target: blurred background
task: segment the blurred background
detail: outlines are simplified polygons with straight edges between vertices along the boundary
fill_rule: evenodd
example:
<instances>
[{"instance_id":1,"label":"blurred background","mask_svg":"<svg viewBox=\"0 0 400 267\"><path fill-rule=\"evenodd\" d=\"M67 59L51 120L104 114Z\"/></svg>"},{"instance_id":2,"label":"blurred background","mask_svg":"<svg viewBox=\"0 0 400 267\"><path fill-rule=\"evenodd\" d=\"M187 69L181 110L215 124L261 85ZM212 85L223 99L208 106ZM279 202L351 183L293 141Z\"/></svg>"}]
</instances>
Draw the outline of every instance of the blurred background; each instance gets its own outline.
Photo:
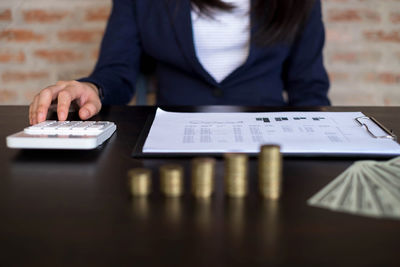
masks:
<instances>
[{"instance_id":1,"label":"blurred background","mask_svg":"<svg viewBox=\"0 0 400 267\"><path fill-rule=\"evenodd\" d=\"M0 105L29 104L34 95L41 89L60 80L68 80L83 77L90 73L98 57L99 46L111 7L111 0L0 0ZM327 39L325 50L325 64L331 79L330 97L333 105L390 106L400 105L400 0L322 0ZM137 99L139 104L146 102L150 104L154 101L154 93L150 92L145 99Z\"/></svg>"}]
</instances>

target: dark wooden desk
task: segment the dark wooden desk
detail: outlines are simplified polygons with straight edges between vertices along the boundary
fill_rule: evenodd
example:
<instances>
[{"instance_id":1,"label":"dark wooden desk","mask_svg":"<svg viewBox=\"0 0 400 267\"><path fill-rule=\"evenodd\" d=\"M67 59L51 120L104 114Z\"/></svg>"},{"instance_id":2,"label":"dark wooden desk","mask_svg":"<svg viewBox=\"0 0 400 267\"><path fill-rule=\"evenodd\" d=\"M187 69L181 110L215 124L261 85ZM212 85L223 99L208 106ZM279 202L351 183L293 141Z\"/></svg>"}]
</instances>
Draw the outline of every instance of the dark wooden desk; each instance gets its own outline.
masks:
<instances>
[{"instance_id":1,"label":"dark wooden desk","mask_svg":"<svg viewBox=\"0 0 400 267\"><path fill-rule=\"evenodd\" d=\"M119 129L103 147L92 151L31 151L13 150L6 148L5 137L28 126L27 107L2 107L0 109L0 179L0 266L214 266L325 265L344 266L367 265L400 266L400 221L370 219L307 206L306 200L349 166L355 160L348 158L286 158L284 162L284 194L279 202L264 201L257 196L255 185L255 160L251 160L250 193L246 199L236 200L224 198L222 184L222 159L217 162L217 187L214 197L208 202L197 202L188 194L179 199L165 199L158 191L158 175L155 176L154 193L147 199L130 199L128 192L126 174L130 168L144 166L157 170L160 165L166 162L176 162L185 165L187 179L189 175L189 159L132 159L130 154L146 118L156 108L150 107L106 107L95 119L115 121ZM395 132L400 133L400 107L384 108L328 108L337 111L362 111L375 117Z\"/></svg>"}]
</instances>

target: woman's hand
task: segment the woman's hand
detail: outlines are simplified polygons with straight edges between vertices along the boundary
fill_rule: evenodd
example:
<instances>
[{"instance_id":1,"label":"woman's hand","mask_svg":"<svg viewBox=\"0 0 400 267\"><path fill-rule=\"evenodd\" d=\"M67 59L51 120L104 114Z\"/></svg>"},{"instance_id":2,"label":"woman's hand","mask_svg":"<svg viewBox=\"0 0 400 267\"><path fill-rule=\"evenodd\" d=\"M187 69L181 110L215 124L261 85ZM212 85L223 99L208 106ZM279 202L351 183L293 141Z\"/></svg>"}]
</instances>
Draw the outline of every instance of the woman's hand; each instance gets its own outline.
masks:
<instances>
[{"instance_id":1,"label":"woman's hand","mask_svg":"<svg viewBox=\"0 0 400 267\"><path fill-rule=\"evenodd\" d=\"M53 100L57 100L57 110L58 120L63 121L67 119L69 109L71 102L75 100L79 107L79 116L83 121L97 114L101 108L101 103L98 88L92 83L73 81L58 81L56 84L43 89L34 98L29 109L29 120L31 125L39 123L46 120L48 110Z\"/></svg>"}]
</instances>

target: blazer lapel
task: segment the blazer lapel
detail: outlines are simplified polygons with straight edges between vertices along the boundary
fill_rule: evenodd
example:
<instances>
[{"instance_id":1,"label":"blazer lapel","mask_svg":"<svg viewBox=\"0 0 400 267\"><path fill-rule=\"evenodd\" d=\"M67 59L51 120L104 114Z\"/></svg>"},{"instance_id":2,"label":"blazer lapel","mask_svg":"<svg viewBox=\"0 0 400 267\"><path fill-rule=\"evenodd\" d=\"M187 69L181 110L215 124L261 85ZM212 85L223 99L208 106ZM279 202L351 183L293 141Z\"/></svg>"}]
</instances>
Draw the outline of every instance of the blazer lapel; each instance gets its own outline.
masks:
<instances>
[{"instance_id":1,"label":"blazer lapel","mask_svg":"<svg viewBox=\"0 0 400 267\"><path fill-rule=\"evenodd\" d=\"M169 15L169 19L170 21L179 46L184 56L192 68L194 72L200 75L210 83L217 85L217 83L214 79L203 67L197 58L194 46L193 33L192 27L191 12L191 5L190 0L165 0Z\"/></svg>"},{"instance_id":2,"label":"blazer lapel","mask_svg":"<svg viewBox=\"0 0 400 267\"><path fill-rule=\"evenodd\" d=\"M250 30L249 28L250 32L249 39L250 37L249 44L249 48L248 55L244 63L235 70L227 76L224 80L224 82L229 81L233 76L233 78L240 74L241 72L253 64L254 60L258 57L255 56L258 54L259 50L255 44L254 43L254 37L257 31L259 26L256 23L254 18L254 14L250 12L250 25L249 23ZM249 2L251 3L250 10L252 10L252 7L256 1L252 0Z\"/></svg>"}]
</instances>

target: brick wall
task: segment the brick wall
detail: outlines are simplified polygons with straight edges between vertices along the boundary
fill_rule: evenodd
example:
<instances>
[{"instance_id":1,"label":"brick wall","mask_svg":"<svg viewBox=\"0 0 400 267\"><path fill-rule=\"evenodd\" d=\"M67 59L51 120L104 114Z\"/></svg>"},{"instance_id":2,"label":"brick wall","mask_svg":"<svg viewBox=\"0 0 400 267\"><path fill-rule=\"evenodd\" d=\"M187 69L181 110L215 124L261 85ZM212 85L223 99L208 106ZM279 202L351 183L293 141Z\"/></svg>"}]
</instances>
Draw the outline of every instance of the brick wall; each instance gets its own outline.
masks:
<instances>
[{"instance_id":1,"label":"brick wall","mask_svg":"<svg viewBox=\"0 0 400 267\"><path fill-rule=\"evenodd\" d=\"M324 17L327 33L327 43L325 51L325 62L332 81L331 98L334 105L400 105L400 0L323 0Z\"/></svg>"},{"instance_id":2,"label":"brick wall","mask_svg":"<svg viewBox=\"0 0 400 267\"><path fill-rule=\"evenodd\" d=\"M111 0L0 0L0 104L28 104L34 95L42 88L57 81L77 78L89 74L95 63L101 38L111 5ZM400 0L323 0L324 18L327 30L327 43L325 51L325 61L332 81L331 96L334 105L400 105Z\"/></svg>"},{"instance_id":3,"label":"brick wall","mask_svg":"<svg viewBox=\"0 0 400 267\"><path fill-rule=\"evenodd\" d=\"M54 83L58 80L66 80L81 77L89 74L95 63L99 49L99 45L109 13L111 4L111 0L0 0L0 104L27 104L40 89Z\"/></svg>"}]
</instances>

